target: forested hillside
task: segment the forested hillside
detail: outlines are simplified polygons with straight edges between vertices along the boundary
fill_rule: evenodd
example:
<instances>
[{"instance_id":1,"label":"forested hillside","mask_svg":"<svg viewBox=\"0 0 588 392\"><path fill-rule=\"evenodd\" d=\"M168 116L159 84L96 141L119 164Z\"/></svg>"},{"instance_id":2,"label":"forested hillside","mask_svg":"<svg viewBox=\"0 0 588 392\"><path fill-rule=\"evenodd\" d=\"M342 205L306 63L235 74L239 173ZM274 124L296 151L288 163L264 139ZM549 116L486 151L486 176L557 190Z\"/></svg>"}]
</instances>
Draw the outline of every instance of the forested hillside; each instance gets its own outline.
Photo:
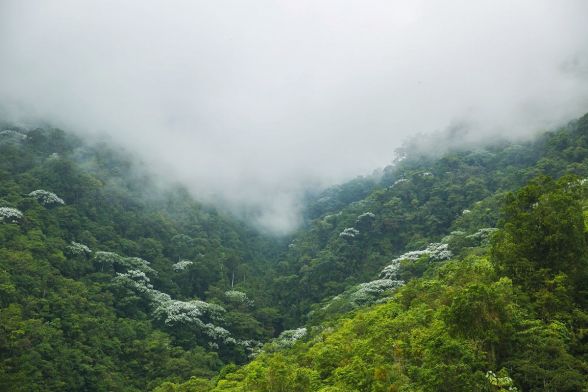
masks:
<instances>
[{"instance_id":1,"label":"forested hillside","mask_svg":"<svg viewBox=\"0 0 588 392\"><path fill-rule=\"evenodd\" d=\"M531 141L519 144L502 141L472 149L456 149L436 158L432 152L421 152L417 145L406 147L400 161L385 169L377 183L372 178L360 178L340 188L330 189L309 204L309 210L317 217L294 237L286 254L280 258L275 296L279 301L291 327L306 321L309 310L323 298L338 294L353 284L373 279L389 261L405 251L423 249L430 243L438 242L456 228L472 234L481 227L496 227L505 194L517 189L541 174L557 178L567 173L588 177L588 117L584 117L555 132L544 134ZM369 195L354 200L343 207L345 194L360 195L364 193Z\"/></svg>"},{"instance_id":2,"label":"forested hillside","mask_svg":"<svg viewBox=\"0 0 588 392\"><path fill-rule=\"evenodd\" d=\"M588 250L586 242L588 207L588 115L563 128L520 143L500 141L471 148L454 148L438 156L409 145L395 163L378 174L333 187L306 200L305 225L286 239L261 234L247 224L215 208L198 203L181 186L159 186L137 162L109 145L88 143L57 129L24 129L3 125L0 143L0 391L106 390L137 391L456 391L460 390L585 391L588 384Z\"/></svg>"},{"instance_id":3,"label":"forested hillside","mask_svg":"<svg viewBox=\"0 0 588 392\"><path fill-rule=\"evenodd\" d=\"M230 369L212 384L195 379L179 387L167 384L158 391L188 390L237 391L572 391L584 391L588 385L588 304L586 300L588 271L586 226L583 209L586 205L587 189L577 176L565 176L557 182L543 176L506 198L499 227L490 240L484 239L483 230L468 236L457 230L446 238L450 251L442 257L437 252L412 252L402 255L399 260L384 269L382 279L364 284L362 296L352 292L347 300L362 299L355 310L334 321L321 324L309 330L309 334L288 345L270 345L251 363L240 369ZM424 271L420 278L413 275L415 268ZM404 285L400 278L409 279ZM400 286L393 294L389 291Z\"/></svg>"},{"instance_id":4,"label":"forested hillside","mask_svg":"<svg viewBox=\"0 0 588 392\"><path fill-rule=\"evenodd\" d=\"M277 311L267 306L267 294L261 292L263 271L275 245L242 223L197 203L180 187L160 189L125 154L102 145L89 146L57 129L24 130L12 127L0 133L0 368L0 389L8 391L90 390L148 390L164 380L182 380L195 375L210 377L226 362L243 362L259 343L275 335L280 327ZM237 284L248 288L249 295L233 288Z\"/></svg>"}]
</instances>

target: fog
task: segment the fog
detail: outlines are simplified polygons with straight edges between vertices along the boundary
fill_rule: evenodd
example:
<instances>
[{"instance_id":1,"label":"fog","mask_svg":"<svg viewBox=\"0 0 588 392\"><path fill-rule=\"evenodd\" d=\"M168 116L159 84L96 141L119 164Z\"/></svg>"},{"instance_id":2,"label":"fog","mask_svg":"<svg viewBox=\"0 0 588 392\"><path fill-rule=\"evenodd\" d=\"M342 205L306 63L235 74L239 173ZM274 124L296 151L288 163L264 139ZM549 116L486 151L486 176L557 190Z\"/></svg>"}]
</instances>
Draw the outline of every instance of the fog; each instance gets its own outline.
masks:
<instances>
[{"instance_id":1,"label":"fog","mask_svg":"<svg viewBox=\"0 0 588 392\"><path fill-rule=\"evenodd\" d=\"M468 137L485 139L502 135L522 136L553 127L588 111L588 2L584 0L459 1L319 0L102 1L61 0L57 1L0 0L0 117L21 123L47 122L82 135L106 134L119 144L139 155L158 176L182 182L200 199L228 206L232 211L259 211L254 223L281 234L298 226L300 196L307 187L325 187L391 163L396 148L412 135L442 130L457 124L467 124Z\"/></svg>"}]
</instances>

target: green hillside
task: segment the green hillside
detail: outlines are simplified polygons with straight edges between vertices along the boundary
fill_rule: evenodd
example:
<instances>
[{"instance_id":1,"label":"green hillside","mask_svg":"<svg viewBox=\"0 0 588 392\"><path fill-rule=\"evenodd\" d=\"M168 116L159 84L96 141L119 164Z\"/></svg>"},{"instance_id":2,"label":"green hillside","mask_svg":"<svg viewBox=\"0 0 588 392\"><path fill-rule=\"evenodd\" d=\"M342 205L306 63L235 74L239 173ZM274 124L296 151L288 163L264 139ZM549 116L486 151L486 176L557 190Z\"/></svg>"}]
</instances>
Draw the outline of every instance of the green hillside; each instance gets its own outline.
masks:
<instances>
[{"instance_id":1,"label":"green hillside","mask_svg":"<svg viewBox=\"0 0 588 392\"><path fill-rule=\"evenodd\" d=\"M381 172L307 197L304 226L286 239L264 235L237 218L195 200L182 186L160 185L134 158L105 144L87 142L57 129L23 129L5 124L0 132L0 390L13 391L385 391L544 391L585 391L588 384L588 254L586 230L588 195L588 115L557 130L520 143L503 141L452 149L437 156L409 143L398 161Z\"/></svg>"},{"instance_id":2,"label":"green hillside","mask_svg":"<svg viewBox=\"0 0 588 392\"><path fill-rule=\"evenodd\" d=\"M0 389L9 391L88 390L147 390L164 380L183 380L192 376L212 376L226 362L242 363L253 348L275 334L280 325L275 310L267 306L266 296L250 296L234 288L236 278L242 286L259 287L264 264L271 257L274 245L243 224L195 201L182 188L160 189L145 176L140 167L124 157L124 151L115 151L103 145L89 146L72 136L55 129L24 130L12 128L0 133L0 325Z\"/></svg>"}]
</instances>

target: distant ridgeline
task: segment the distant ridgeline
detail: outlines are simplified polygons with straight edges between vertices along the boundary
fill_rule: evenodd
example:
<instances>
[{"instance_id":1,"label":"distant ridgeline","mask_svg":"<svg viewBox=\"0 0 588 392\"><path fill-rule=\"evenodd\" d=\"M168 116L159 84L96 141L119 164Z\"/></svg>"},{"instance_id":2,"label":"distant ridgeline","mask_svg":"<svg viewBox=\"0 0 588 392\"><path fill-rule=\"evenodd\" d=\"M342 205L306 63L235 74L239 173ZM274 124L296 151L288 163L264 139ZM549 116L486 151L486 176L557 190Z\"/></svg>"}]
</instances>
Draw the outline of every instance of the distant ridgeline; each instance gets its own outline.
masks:
<instances>
[{"instance_id":1,"label":"distant ridgeline","mask_svg":"<svg viewBox=\"0 0 588 392\"><path fill-rule=\"evenodd\" d=\"M10 126L0 132L0 391L106 390L145 391L585 391L588 380L588 255L585 220L588 215L588 115L563 128L522 144L501 142L471 150L457 149L437 158L410 151L378 176L357 179L306 199L306 225L288 238L265 237L232 217L196 202L181 188L159 189L125 154L105 145L90 145L57 129L25 130Z\"/></svg>"}]
</instances>

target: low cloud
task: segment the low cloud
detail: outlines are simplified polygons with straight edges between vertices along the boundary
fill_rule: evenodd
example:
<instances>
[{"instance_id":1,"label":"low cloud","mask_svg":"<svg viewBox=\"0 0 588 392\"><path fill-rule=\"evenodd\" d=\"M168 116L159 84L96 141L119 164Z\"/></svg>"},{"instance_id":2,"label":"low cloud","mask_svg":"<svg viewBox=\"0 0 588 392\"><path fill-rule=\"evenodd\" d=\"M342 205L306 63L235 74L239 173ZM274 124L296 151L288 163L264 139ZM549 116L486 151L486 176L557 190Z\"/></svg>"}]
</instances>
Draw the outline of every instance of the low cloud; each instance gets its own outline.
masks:
<instances>
[{"instance_id":1,"label":"low cloud","mask_svg":"<svg viewBox=\"0 0 588 392\"><path fill-rule=\"evenodd\" d=\"M199 198L224 203L236 211L253 211L258 223L275 232L287 232L299 224L298 203L307 186L320 187L339 182L388 164L403 141L415 133L441 130L456 123L468 124L472 136L483 138L501 135L524 135L556 125L588 111L588 4L585 0L467 1L304 0L290 1L108 1L62 1L4 0L0 4L0 114L12 121L45 121L86 136L103 133L141 156L157 174L183 182Z\"/></svg>"}]
</instances>

